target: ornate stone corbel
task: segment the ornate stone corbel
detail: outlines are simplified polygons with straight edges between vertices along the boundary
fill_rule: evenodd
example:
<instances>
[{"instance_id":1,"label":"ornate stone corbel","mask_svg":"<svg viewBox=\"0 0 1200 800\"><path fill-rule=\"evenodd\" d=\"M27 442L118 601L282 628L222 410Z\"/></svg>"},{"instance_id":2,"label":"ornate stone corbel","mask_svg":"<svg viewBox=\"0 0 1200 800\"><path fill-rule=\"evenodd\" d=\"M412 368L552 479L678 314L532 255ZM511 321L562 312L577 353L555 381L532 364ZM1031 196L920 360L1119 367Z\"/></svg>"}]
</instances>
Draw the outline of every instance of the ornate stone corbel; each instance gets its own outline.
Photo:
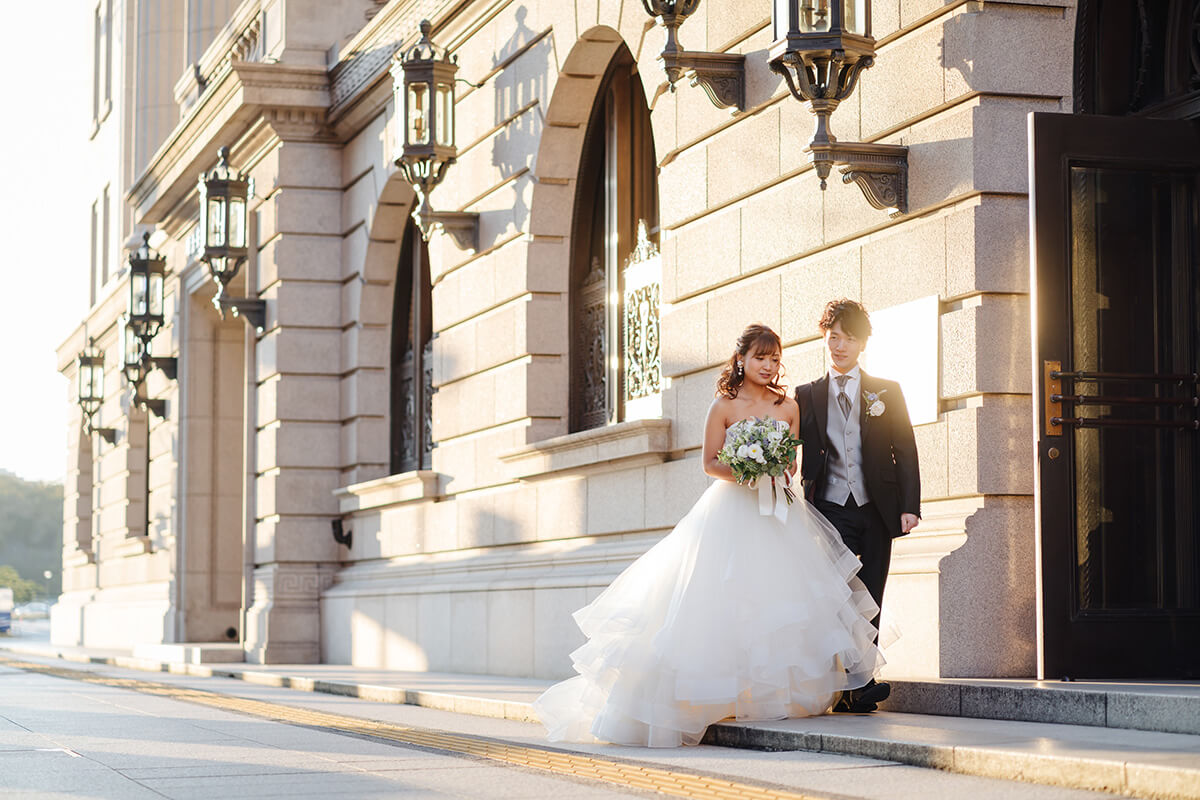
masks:
<instances>
[{"instance_id":1,"label":"ornate stone corbel","mask_svg":"<svg viewBox=\"0 0 1200 800\"><path fill-rule=\"evenodd\" d=\"M908 169L907 156L908 148L903 146L867 143L845 143L834 141L824 144L813 144L807 150L813 163L821 162L838 167L844 183L856 183L872 207L887 211L892 218L908 212L907 182Z\"/></svg>"},{"instance_id":2,"label":"ornate stone corbel","mask_svg":"<svg viewBox=\"0 0 1200 800\"><path fill-rule=\"evenodd\" d=\"M234 318L241 317L259 333L264 330L266 319L265 314L266 304L265 300L249 298L233 297L220 294L213 299L223 317L227 310Z\"/></svg>"},{"instance_id":3,"label":"ornate stone corbel","mask_svg":"<svg viewBox=\"0 0 1200 800\"><path fill-rule=\"evenodd\" d=\"M414 216L426 241L428 241L433 232L439 229L452 237L460 249L474 253L478 250L479 227L479 214L475 212L447 211L430 210L417 210Z\"/></svg>"},{"instance_id":4,"label":"ornate stone corbel","mask_svg":"<svg viewBox=\"0 0 1200 800\"><path fill-rule=\"evenodd\" d=\"M672 85L681 77L689 77L691 86L698 86L703 89L713 103L719 108L745 109L745 55L710 52L676 51L672 52L664 51L659 58Z\"/></svg>"}]
</instances>

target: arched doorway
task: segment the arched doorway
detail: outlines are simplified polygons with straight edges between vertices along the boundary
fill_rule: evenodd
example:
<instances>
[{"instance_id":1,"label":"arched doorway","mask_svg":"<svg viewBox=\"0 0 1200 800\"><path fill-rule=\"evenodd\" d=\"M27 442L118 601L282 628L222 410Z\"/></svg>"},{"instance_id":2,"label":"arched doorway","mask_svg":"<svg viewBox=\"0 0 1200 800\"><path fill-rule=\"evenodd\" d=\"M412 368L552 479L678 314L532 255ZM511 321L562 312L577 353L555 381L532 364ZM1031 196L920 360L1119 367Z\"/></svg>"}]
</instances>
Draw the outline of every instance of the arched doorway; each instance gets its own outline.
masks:
<instances>
[{"instance_id":1,"label":"arched doorway","mask_svg":"<svg viewBox=\"0 0 1200 800\"><path fill-rule=\"evenodd\" d=\"M1200 380L1200 33L1200 0L1081 0L1078 6L1075 69L1075 114L1033 114L1030 131L1031 195L1033 226L1038 529L1041 590L1039 669L1042 677L1200 677L1200 510Z\"/></svg>"}]
</instances>

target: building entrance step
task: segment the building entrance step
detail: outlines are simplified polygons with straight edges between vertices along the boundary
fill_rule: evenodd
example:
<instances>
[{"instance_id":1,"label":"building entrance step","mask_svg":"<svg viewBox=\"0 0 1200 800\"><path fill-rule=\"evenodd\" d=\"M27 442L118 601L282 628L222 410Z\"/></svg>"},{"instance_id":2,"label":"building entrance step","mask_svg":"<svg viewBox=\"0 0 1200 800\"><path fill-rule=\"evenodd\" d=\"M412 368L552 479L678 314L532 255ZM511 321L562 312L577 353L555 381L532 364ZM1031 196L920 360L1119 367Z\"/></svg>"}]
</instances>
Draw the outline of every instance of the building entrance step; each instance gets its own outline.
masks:
<instances>
[{"instance_id":1,"label":"building entrance step","mask_svg":"<svg viewBox=\"0 0 1200 800\"><path fill-rule=\"evenodd\" d=\"M1200 683L1173 681L1082 681L1070 682L1005 679L967 679L903 680L891 680L892 694L880 707L887 711L985 719L1052 723L1200 735Z\"/></svg>"}]
</instances>

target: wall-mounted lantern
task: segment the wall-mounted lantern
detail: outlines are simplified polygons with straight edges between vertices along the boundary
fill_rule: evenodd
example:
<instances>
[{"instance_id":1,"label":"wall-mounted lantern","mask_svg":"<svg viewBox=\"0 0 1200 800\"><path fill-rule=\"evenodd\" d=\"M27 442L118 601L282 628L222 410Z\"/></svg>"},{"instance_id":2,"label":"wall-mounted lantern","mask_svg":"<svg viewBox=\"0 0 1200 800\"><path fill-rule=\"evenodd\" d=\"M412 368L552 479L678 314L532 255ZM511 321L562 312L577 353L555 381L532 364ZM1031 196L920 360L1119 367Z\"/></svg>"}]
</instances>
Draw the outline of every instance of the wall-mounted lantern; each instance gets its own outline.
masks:
<instances>
[{"instance_id":1,"label":"wall-mounted lantern","mask_svg":"<svg viewBox=\"0 0 1200 800\"><path fill-rule=\"evenodd\" d=\"M103 403L104 375L104 356L95 346L94 339L89 338L88 346L77 356L77 400L83 412L84 430L90 434L95 433L110 444L115 444L116 429L95 426L95 417Z\"/></svg>"},{"instance_id":2,"label":"wall-mounted lantern","mask_svg":"<svg viewBox=\"0 0 1200 800\"><path fill-rule=\"evenodd\" d=\"M149 400L141 395L141 388L147 375L155 369L161 370L169 380L175 380L177 376L177 359L173 357L153 357L150 352L150 345L164 323L165 259L149 247L149 233L144 233L141 247L130 253L128 261L130 294L123 336L123 372L134 389L135 401L141 408L148 408L158 416L164 416L165 404L162 400Z\"/></svg>"},{"instance_id":3,"label":"wall-mounted lantern","mask_svg":"<svg viewBox=\"0 0 1200 800\"><path fill-rule=\"evenodd\" d=\"M712 102L719 108L745 109L745 55L737 54L682 50L678 40L678 29L688 17L697 10L700 0L641 0L649 16L660 18L667 31L667 42L659 58L673 90L677 81L684 77L689 77L692 85L702 87Z\"/></svg>"},{"instance_id":4,"label":"wall-mounted lantern","mask_svg":"<svg viewBox=\"0 0 1200 800\"><path fill-rule=\"evenodd\" d=\"M397 141L401 143L401 152L394 162L418 196L419 205L412 215L427 242L434 230L439 228L454 238L460 248L473 251L477 249L479 217L478 213L434 211L428 196L443 180L447 170L456 160L454 108L457 61L447 50L440 50L429 40L432 26L428 19L420 23L421 39L411 48L396 55L392 68L397 126Z\"/></svg>"},{"instance_id":5,"label":"wall-mounted lantern","mask_svg":"<svg viewBox=\"0 0 1200 800\"><path fill-rule=\"evenodd\" d=\"M226 289L248 258L248 201L250 193L250 178L232 169L228 161L229 147L220 147L218 151L218 164L211 172L201 174L198 185L200 213L199 225L203 244L200 258L206 264L218 290L213 302L223 317L227 310L244 318L260 332L265 328L265 301L256 298L230 297Z\"/></svg>"},{"instance_id":6,"label":"wall-mounted lantern","mask_svg":"<svg viewBox=\"0 0 1200 800\"><path fill-rule=\"evenodd\" d=\"M146 397L143 391L145 379L153 368L153 359L148 354L147 348L126 317L123 321L122 343L122 371L128 383L133 389L133 404L143 410L148 410L161 418L165 418L165 401L161 399L153 399Z\"/></svg>"},{"instance_id":7,"label":"wall-mounted lantern","mask_svg":"<svg viewBox=\"0 0 1200 800\"><path fill-rule=\"evenodd\" d=\"M829 118L840 103L851 95L861 72L874 64L875 42L871 35L871 0L773 0L774 41L769 50L770 68L784 77L791 92L797 99L808 103L817 120L814 135L805 151L814 165L823 189L833 166L838 166L845 183L856 182L872 206L895 216L907 212L907 146L839 141L830 131Z\"/></svg>"}]
</instances>

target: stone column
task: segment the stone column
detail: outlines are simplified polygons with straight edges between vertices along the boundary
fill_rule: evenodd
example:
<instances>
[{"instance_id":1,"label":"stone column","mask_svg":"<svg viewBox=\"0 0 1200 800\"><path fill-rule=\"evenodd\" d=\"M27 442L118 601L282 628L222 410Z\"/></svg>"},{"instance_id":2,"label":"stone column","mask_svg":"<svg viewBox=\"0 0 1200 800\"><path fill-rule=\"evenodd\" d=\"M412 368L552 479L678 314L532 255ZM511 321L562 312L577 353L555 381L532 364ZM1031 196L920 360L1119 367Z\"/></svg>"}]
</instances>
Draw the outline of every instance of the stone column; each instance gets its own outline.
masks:
<instances>
[{"instance_id":1,"label":"stone column","mask_svg":"<svg viewBox=\"0 0 1200 800\"><path fill-rule=\"evenodd\" d=\"M246 619L246 657L256 663L304 663L320 661L320 591L331 582L337 554L330 521L339 515L333 492L339 485L338 463L340 424L339 378L341 366L341 164L339 147L322 133L323 112L293 109L265 110L264 120L280 143L253 170L256 188L257 275L247 278L267 304L267 326L256 347L254 518L253 598Z\"/></svg>"}]
</instances>

